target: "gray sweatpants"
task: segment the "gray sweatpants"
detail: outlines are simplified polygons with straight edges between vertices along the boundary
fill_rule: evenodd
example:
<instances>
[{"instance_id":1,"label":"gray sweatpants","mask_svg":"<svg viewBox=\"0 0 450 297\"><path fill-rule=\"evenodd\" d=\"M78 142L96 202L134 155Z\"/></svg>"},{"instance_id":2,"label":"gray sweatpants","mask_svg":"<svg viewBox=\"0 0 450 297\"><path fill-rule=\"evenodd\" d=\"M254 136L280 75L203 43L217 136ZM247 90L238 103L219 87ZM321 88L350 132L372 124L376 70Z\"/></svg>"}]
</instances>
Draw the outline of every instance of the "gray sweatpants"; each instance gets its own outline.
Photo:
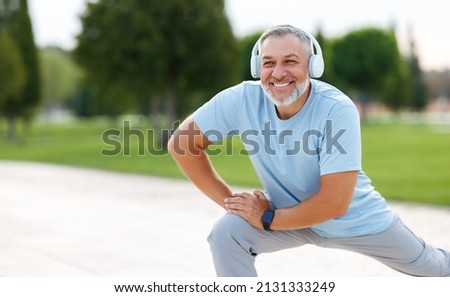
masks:
<instances>
[{"instance_id":1,"label":"gray sweatpants","mask_svg":"<svg viewBox=\"0 0 450 297\"><path fill-rule=\"evenodd\" d=\"M290 231L263 231L255 228L238 216L230 214L226 214L215 224L208 238L212 254L217 276L257 276L255 265L255 259L258 254L278 251L283 249L297 247L307 244L312 244L322 247L342 249L360 253L371 257L398 271L415 276L450 276L450 252L430 246L405 226L398 217L386 231L373 235L343 238L326 238L319 236L310 229L302 229Z\"/></svg>"}]
</instances>

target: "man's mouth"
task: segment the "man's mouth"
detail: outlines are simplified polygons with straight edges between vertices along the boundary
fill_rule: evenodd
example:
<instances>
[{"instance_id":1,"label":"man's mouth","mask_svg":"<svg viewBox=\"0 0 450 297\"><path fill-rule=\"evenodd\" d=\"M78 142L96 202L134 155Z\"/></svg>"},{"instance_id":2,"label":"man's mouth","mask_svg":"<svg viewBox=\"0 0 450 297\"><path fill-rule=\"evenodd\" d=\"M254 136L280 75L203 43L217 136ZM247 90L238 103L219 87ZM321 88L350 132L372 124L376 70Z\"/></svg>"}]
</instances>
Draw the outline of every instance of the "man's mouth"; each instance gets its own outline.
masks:
<instances>
[{"instance_id":1,"label":"man's mouth","mask_svg":"<svg viewBox=\"0 0 450 297\"><path fill-rule=\"evenodd\" d=\"M291 82L273 82L272 84L274 87L281 88L285 87L291 84Z\"/></svg>"}]
</instances>

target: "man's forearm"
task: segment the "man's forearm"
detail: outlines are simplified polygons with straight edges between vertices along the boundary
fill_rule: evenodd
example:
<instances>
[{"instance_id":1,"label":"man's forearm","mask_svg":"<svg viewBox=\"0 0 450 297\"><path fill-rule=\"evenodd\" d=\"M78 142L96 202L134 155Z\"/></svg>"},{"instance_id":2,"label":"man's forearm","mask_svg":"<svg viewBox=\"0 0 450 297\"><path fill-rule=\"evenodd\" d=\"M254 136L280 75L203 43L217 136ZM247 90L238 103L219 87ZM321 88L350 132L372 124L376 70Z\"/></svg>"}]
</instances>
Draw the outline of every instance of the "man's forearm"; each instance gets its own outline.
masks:
<instances>
[{"instance_id":1,"label":"man's forearm","mask_svg":"<svg viewBox=\"0 0 450 297\"><path fill-rule=\"evenodd\" d=\"M221 179L212 166L210 161L207 155L204 151L209 144L209 142L200 131L193 121L192 116L184 121L180 127L174 134L169 141L168 146L169 151L181 170L194 185L201 191L215 202L224 208L224 199L232 194L228 185Z\"/></svg>"},{"instance_id":2,"label":"man's forearm","mask_svg":"<svg viewBox=\"0 0 450 297\"><path fill-rule=\"evenodd\" d=\"M173 156L179 167L189 180L201 191L215 202L224 208L224 199L232 195L231 189L229 187L220 177L215 171L210 162L206 154L203 151L195 155L184 155L186 156L173 155Z\"/></svg>"},{"instance_id":3,"label":"man's forearm","mask_svg":"<svg viewBox=\"0 0 450 297\"><path fill-rule=\"evenodd\" d=\"M348 209L352 198L358 173L357 171L350 171L326 175L321 177L321 187L319 191L301 203L291 207L277 210L272 224L273 230L288 230L311 227L315 225L344 215Z\"/></svg>"}]
</instances>

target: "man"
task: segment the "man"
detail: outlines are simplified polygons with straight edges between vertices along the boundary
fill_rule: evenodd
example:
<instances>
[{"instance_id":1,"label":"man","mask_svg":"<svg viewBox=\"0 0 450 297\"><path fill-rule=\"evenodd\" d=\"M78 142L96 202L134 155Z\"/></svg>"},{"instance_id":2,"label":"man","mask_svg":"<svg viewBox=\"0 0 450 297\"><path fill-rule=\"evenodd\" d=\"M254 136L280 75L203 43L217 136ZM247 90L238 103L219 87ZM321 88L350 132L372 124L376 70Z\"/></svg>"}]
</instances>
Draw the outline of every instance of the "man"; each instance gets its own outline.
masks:
<instances>
[{"instance_id":1,"label":"man","mask_svg":"<svg viewBox=\"0 0 450 297\"><path fill-rule=\"evenodd\" d=\"M323 60L319 44L310 34L289 25L274 26L264 32L252 52L251 67L254 77L260 76L260 81L244 82L221 92L185 120L169 141L169 151L187 177L206 195L226 210L226 214L216 223L208 238L217 276L256 276L255 257L259 254L309 244L358 252L378 260L392 268L407 274L419 276L450 276L450 253L427 244L409 230L388 206L384 198L371 186L371 181L361 169L361 147L359 117L357 110L351 100L336 88L310 77L320 77L323 71ZM233 134L238 134L249 153L249 157L264 188L264 192L259 191L236 193L217 175L204 150L212 143Z\"/></svg>"}]
</instances>

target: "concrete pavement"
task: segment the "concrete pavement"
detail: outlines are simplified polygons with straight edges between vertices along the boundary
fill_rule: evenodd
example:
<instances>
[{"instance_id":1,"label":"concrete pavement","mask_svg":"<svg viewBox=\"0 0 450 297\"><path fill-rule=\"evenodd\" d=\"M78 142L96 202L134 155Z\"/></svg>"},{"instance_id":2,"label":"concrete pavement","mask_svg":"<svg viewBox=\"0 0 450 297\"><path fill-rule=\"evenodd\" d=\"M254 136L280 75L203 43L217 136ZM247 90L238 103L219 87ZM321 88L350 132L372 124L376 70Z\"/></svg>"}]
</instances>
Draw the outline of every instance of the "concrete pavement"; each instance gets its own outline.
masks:
<instances>
[{"instance_id":1,"label":"concrete pavement","mask_svg":"<svg viewBox=\"0 0 450 297\"><path fill-rule=\"evenodd\" d=\"M0 161L0 276L93 276L192 277L215 276L206 239L212 224L224 212L187 181L37 163ZM324 249L313 246L307 246L257 257L257 266L261 276L276 277L291 276L404 276L367 257L345 251ZM450 249L450 208L397 203L390 204L415 232L429 242L439 247Z\"/></svg>"}]
</instances>

